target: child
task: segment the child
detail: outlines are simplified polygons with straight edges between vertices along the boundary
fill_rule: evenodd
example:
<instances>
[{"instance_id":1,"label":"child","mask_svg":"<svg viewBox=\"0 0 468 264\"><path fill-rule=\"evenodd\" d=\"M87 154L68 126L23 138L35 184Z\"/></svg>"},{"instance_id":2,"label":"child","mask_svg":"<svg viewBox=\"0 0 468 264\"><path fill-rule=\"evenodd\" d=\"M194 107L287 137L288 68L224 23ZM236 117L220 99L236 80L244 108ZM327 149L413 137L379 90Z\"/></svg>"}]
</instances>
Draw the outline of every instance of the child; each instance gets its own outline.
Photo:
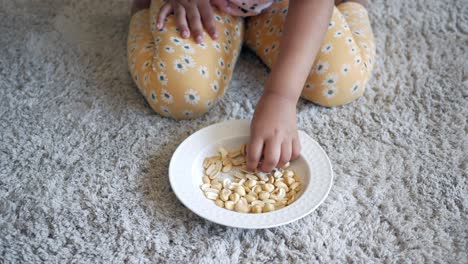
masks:
<instances>
[{"instance_id":1,"label":"child","mask_svg":"<svg viewBox=\"0 0 468 264\"><path fill-rule=\"evenodd\" d=\"M368 19L365 0L341 1L321 0L254 0L153 0L134 0L128 40L128 63L133 79L153 109L162 115L178 119L196 117L208 111L223 94L228 85L243 42L254 51L271 70L262 95L257 105L251 125L251 137L247 151L247 164L249 169L259 168L263 171L268 171L298 157L300 150L296 122L296 104L300 96L305 99L324 106L335 106L349 103L363 94L364 87L370 76L374 62L375 52L372 30ZM248 24L244 32L244 23Z\"/></svg>"}]
</instances>

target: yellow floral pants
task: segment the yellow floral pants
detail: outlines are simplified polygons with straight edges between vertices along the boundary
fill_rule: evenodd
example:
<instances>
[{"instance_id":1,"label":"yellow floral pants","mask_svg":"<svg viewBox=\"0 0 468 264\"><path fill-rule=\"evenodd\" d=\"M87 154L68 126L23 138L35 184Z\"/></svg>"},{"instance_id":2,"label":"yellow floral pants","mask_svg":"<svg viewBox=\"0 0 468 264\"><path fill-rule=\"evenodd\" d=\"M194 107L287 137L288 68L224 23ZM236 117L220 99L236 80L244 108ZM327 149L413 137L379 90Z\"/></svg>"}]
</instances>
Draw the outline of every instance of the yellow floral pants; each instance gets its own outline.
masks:
<instances>
[{"instance_id":1,"label":"yellow floral pants","mask_svg":"<svg viewBox=\"0 0 468 264\"><path fill-rule=\"evenodd\" d=\"M244 41L261 59L270 68L278 55L280 40L288 8L288 1L278 0L259 15L247 18L248 27L244 29L245 18L231 16L215 10L215 20L219 35L218 40L213 40L206 34L203 43L198 44L192 39L182 39L177 29L174 16L170 15L166 20L164 29L160 32L156 27L156 18L164 0L152 0L151 8L138 11L131 19L128 40L128 65L132 76L139 89L153 109L161 115L180 119L197 117L208 111L225 92L231 79L234 67ZM302 91L302 98L323 106L333 106L342 105L354 100L363 94L365 85L369 78L374 64L375 50L373 35L366 9L356 2L346 2L335 7L322 45Z\"/></svg>"}]
</instances>

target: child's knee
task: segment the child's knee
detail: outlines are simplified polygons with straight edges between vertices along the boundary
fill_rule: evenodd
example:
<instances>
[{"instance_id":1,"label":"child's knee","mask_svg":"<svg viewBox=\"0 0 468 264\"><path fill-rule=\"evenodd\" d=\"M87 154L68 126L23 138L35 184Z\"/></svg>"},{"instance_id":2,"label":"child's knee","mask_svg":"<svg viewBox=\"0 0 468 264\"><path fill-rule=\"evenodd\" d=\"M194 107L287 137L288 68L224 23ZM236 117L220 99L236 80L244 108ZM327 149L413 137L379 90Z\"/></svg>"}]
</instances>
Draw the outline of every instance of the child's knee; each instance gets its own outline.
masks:
<instances>
[{"instance_id":1,"label":"child's knee","mask_svg":"<svg viewBox=\"0 0 468 264\"><path fill-rule=\"evenodd\" d=\"M362 76L356 76L349 78L343 78L340 80L336 75L330 74L323 78L309 78L302 92L302 98L322 106L331 107L345 105L357 99L363 95L367 78L363 78Z\"/></svg>"},{"instance_id":2,"label":"child's knee","mask_svg":"<svg viewBox=\"0 0 468 264\"><path fill-rule=\"evenodd\" d=\"M361 92L351 95L342 95L332 99L326 96L320 95L302 95L302 98L316 104L326 107L332 107L341 106L352 102L356 100L360 97L361 97L363 93L361 90Z\"/></svg>"},{"instance_id":3,"label":"child's knee","mask_svg":"<svg viewBox=\"0 0 468 264\"><path fill-rule=\"evenodd\" d=\"M161 80L162 75L158 75L158 73L154 73L155 77L150 79L154 80L148 85L148 89L145 93L145 96L148 102L155 111L164 116L176 119L189 119L198 117L209 111L214 105L222 94L221 90L225 87L221 87L218 81L211 81L207 80L203 82L198 81L195 84L188 75L184 78L176 79L171 81L170 85Z\"/></svg>"}]
</instances>

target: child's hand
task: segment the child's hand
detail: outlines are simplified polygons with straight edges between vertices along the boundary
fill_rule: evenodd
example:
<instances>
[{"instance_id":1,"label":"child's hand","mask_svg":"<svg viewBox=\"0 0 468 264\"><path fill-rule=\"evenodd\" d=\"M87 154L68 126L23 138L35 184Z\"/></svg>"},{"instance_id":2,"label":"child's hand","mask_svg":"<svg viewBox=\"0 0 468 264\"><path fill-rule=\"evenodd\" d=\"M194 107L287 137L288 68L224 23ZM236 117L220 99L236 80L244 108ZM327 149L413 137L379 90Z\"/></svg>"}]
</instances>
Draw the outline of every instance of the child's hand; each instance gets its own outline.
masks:
<instances>
[{"instance_id":1,"label":"child's hand","mask_svg":"<svg viewBox=\"0 0 468 264\"><path fill-rule=\"evenodd\" d=\"M164 26L164 19L170 14L174 12L176 19L176 23L182 37L184 38L188 38L192 35L197 43L201 43L203 40L203 26L210 36L215 40L218 36L213 17L213 10L209 0L170 0L162 6L159 13L157 21L157 27L160 31Z\"/></svg>"},{"instance_id":2,"label":"child's hand","mask_svg":"<svg viewBox=\"0 0 468 264\"><path fill-rule=\"evenodd\" d=\"M247 148L247 166L248 170L253 170L257 168L263 156L260 169L265 172L269 172L275 167L281 167L289 161L298 157L300 153L300 143L298 137L296 122L296 102L292 100L284 98L274 94L265 93L260 100L256 108L254 116L251 125L251 136Z\"/></svg>"}]
</instances>

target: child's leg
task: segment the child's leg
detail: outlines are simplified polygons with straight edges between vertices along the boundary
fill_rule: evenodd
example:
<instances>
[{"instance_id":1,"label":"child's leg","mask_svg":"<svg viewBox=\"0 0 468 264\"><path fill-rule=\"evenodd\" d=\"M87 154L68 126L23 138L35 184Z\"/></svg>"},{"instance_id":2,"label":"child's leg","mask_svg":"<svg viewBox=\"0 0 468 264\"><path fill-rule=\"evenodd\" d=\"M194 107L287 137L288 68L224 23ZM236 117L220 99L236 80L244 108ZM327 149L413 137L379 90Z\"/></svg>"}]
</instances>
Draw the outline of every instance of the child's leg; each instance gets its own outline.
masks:
<instances>
[{"instance_id":1,"label":"child's leg","mask_svg":"<svg viewBox=\"0 0 468 264\"><path fill-rule=\"evenodd\" d=\"M151 9L141 10L134 14L131 21L128 42L128 62L131 74L139 89L145 97L152 108L162 115L179 119L196 117L208 111L223 94L230 81L235 63L240 51L243 35L243 19L223 14L215 10L215 16L219 37L215 42L207 36L202 44L197 44L191 39L182 39L176 29L175 18L172 14L167 19L164 30L160 31L156 30L156 20L159 8L163 4L163 0L152 0Z\"/></svg>"},{"instance_id":2,"label":"child's leg","mask_svg":"<svg viewBox=\"0 0 468 264\"><path fill-rule=\"evenodd\" d=\"M335 8L322 46L316 58L302 93L302 97L315 103L326 106L333 106L342 105L350 102L362 95L364 86L367 82L370 76L374 61L375 53L374 40L366 9L360 4L353 2L345 2ZM250 19L246 35L246 42L270 68L273 64L277 55L283 27L287 12L288 1L275 2L275 3L261 14Z\"/></svg>"}]
</instances>

